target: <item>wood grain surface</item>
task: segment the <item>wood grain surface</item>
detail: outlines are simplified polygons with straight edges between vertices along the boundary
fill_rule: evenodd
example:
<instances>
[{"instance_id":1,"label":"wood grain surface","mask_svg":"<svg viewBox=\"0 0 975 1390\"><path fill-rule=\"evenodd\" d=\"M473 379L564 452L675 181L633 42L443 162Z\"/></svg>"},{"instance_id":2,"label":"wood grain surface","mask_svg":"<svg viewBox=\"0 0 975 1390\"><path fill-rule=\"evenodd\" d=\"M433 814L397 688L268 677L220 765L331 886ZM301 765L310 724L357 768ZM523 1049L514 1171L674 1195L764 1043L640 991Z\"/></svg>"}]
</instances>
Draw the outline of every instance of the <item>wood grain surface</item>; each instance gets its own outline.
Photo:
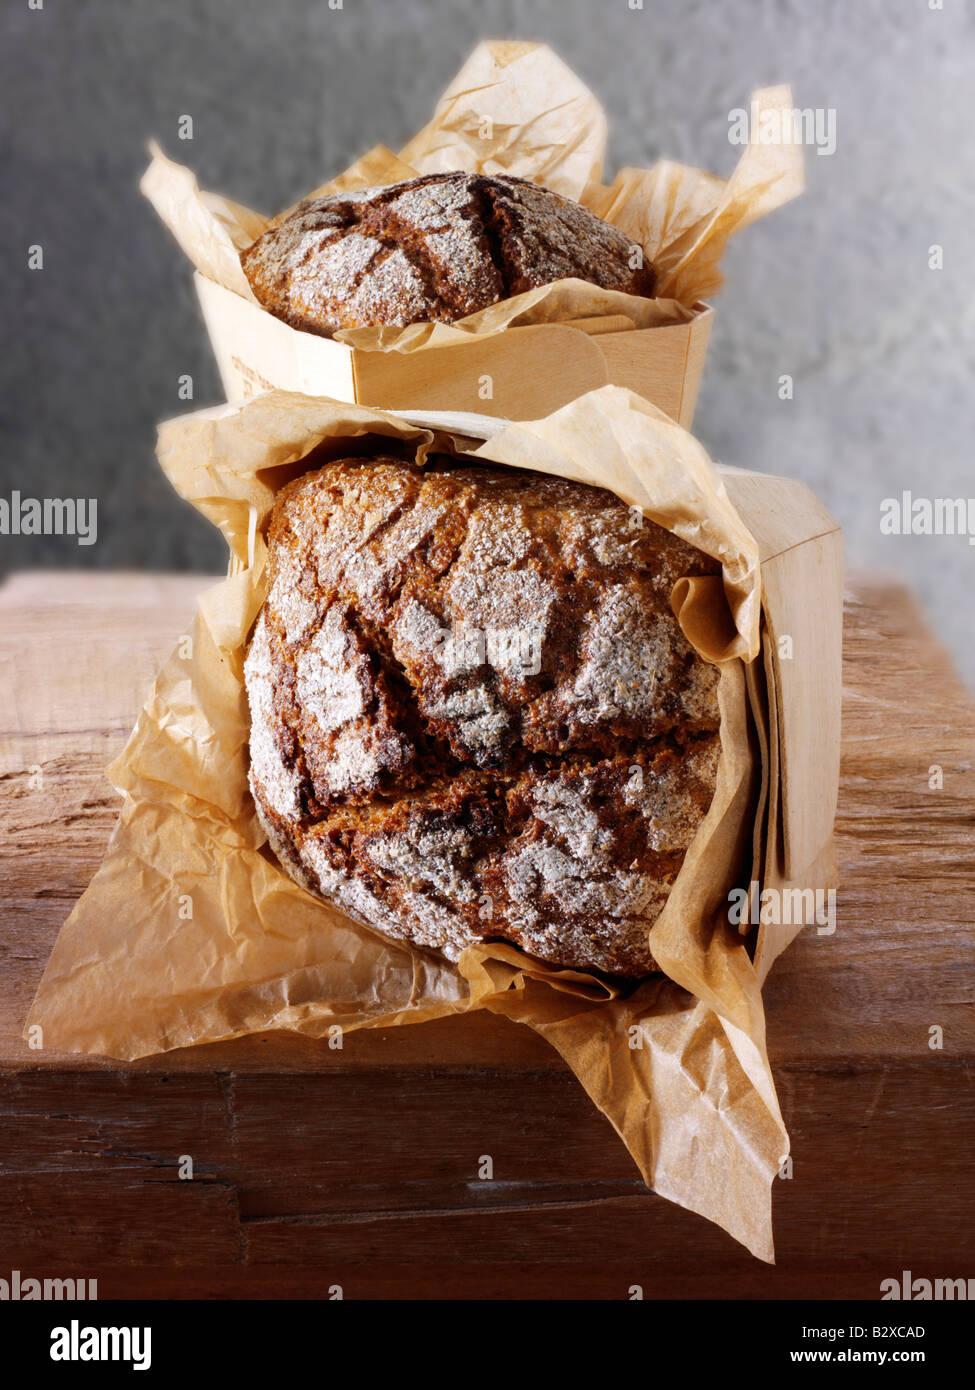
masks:
<instances>
[{"instance_id":1,"label":"wood grain surface","mask_svg":"<svg viewBox=\"0 0 975 1390\"><path fill-rule=\"evenodd\" d=\"M159 662L188 622L202 578L59 573L16 574L0 588L0 807L3 923L0 932L0 1275L98 1278L100 1297L324 1297L338 1284L347 1298L626 1298L634 1284L648 1297L878 1298L880 1281L908 1269L925 1278L975 1276L970 1154L975 1123L972 935L975 924L975 705L898 583L860 575L850 582L846 603L843 762L837 833L841 878L836 935L803 934L774 967L766 988L770 1053L793 1146L793 1176L775 1182L776 1267L761 1265L715 1226L648 1193L620 1141L549 1046L527 1030L488 1015L347 1036L342 1051L283 1033L192 1049L129 1065L29 1050L20 1037L25 1015L60 925L100 862L118 807L102 768L121 748ZM477 1178L480 1155L494 1157L494 1181ZM180 1156L193 1157L193 1181L179 1178ZM943 1029L943 1047L930 1047L931 1028Z\"/></svg>"}]
</instances>

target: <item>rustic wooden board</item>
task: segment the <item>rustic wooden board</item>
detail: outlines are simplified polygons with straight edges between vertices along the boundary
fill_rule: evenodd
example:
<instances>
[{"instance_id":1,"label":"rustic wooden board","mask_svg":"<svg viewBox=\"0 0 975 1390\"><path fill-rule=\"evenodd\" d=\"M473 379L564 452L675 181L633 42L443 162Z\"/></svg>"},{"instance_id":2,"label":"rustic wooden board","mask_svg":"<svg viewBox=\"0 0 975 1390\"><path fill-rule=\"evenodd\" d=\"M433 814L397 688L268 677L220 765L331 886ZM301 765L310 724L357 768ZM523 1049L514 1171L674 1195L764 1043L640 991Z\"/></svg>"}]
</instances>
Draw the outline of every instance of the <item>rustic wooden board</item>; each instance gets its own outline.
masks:
<instances>
[{"instance_id":1,"label":"rustic wooden board","mask_svg":"<svg viewBox=\"0 0 975 1390\"><path fill-rule=\"evenodd\" d=\"M131 1065L28 1050L19 1031L57 930L101 858L118 804L101 771L121 747L158 663L188 622L200 578L45 573L16 575L0 589L0 806L3 924L0 933L0 1271L99 1278L99 1295L322 1297L338 1282L348 1297L620 1297L638 1283L647 1297L878 1297L880 1280L908 1268L925 1277L968 1277L973 1271L969 1154L973 1128L972 928L975 923L975 704L897 583L858 577L847 592L843 767L838 827L841 884L836 935L803 934L774 967L766 989L771 1057L793 1142L794 1176L775 1185L776 1268L762 1266L714 1226L647 1193L620 1142L549 1047L524 1028L487 1016L347 1036L343 1051L281 1033L185 1051ZM479 1155L493 1155L494 1182L477 1179ZM193 1181L179 1179L178 1159L193 1157ZM931 1026L944 1028L943 1049L928 1047ZM943 788L929 788L929 768L943 768Z\"/></svg>"}]
</instances>

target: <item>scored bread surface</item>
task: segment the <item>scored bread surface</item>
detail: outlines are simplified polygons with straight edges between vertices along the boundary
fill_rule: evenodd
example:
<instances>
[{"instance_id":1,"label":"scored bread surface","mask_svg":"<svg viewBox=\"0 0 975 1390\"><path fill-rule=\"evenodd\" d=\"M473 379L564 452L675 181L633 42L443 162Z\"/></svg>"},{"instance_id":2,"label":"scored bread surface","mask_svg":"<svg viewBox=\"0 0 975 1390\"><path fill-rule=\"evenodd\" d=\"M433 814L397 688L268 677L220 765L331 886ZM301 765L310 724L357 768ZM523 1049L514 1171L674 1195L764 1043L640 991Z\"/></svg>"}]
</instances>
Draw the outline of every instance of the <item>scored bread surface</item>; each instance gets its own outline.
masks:
<instances>
[{"instance_id":1,"label":"scored bread surface","mask_svg":"<svg viewBox=\"0 0 975 1390\"><path fill-rule=\"evenodd\" d=\"M452 173L424 176L404 183L307 200L271 227L241 254L241 263L256 298L264 307L296 328L326 335L342 328L453 321L523 291L571 276L608 288L650 297L653 289L653 268L643 264L640 248L618 230L572 200L519 178Z\"/></svg>"},{"instance_id":2,"label":"scored bread surface","mask_svg":"<svg viewBox=\"0 0 975 1390\"><path fill-rule=\"evenodd\" d=\"M718 671L688 645L669 606L670 591L679 576L719 573L718 564L598 488L521 470L461 467L436 459L423 470L393 457L334 462L289 484L278 494L269 530L269 590L244 663L252 719L250 787L272 848L298 882L385 934L456 958L478 940L506 940L553 964L638 977L655 969L646 939L713 797L719 752Z\"/></svg>"}]
</instances>

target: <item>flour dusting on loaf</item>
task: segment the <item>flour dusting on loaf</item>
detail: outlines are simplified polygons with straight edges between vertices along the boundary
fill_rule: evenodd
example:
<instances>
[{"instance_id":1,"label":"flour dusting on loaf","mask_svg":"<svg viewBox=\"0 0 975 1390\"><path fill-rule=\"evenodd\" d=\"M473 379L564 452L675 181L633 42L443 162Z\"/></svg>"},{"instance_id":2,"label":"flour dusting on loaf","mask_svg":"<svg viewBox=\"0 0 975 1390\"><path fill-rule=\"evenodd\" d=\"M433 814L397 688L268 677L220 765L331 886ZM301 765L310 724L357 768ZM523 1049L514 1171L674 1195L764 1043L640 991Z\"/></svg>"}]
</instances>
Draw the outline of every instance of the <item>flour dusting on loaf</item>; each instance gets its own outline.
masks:
<instances>
[{"instance_id":1,"label":"flour dusting on loaf","mask_svg":"<svg viewBox=\"0 0 975 1390\"><path fill-rule=\"evenodd\" d=\"M641 249L621 232L574 201L520 178L453 173L424 176L395 185L307 200L272 226L241 254L241 262L255 296L266 309L295 327L326 336L341 328L455 321L512 295L571 276L608 288L645 296L653 294L654 268L643 264Z\"/></svg>"},{"instance_id":2,"label":"flour dusting on loaf","mask_svg":"<svg viewBox=\"0 0 975 1390\"><path fill-rule=\"evenodd\" d=\"M270 586L245 659L245 678L252 715L250 788L273 850L298 882L389 937L441 952L452 961L477 940L506 940L553 964L638 978L656 968L646 941L714 795L719 754L718 672L688 645L670 609L669 594L679 576L717 574L716 563L650 521L635 525L632 512L610 492L540 474L433 459L423 470L393 457L340 460L298 479L279 492L269 530Z\"/></svg>"}]
</instances>

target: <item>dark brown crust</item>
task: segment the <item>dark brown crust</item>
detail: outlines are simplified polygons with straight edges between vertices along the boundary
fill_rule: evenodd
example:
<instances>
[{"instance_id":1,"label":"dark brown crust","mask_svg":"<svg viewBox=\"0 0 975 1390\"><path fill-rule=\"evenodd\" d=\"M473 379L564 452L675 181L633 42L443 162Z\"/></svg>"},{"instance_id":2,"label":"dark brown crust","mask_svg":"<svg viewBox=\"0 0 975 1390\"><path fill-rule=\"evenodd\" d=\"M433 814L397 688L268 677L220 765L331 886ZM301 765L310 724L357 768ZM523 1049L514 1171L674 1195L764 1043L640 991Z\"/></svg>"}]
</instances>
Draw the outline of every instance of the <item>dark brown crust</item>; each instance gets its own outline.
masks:
<instances>
[{"instance_id":1,"label":"dark brown crust","mask_svg":"<svg viewBox=\"0 0 975 1390\"><path fill-rule=\"evenodd\" d=\"M637 977L654 969L646 939L714 793L718 751L717 671L689 648L669 608L669 592L680 575L717 573L717 564L651 522L638 525L621 501L603 490L522 471L434 462L423 471L392 458L337 462L291 483L279 494L269 530L270 588L244 668L252 712L252 790L273 847L298 881L386 934L457 956L472 940L506 939L555 964Z\"/></svg>"},{"instance_id":2,"label":"dark brown crust","mask_svg":"<svg viewBox=\"0 0 975 1390\"><path fill-rule=\"evenodd\" d=\"M427 321L452 322L506 298L564 277L576 277L607 288L648 297L653 294L654 270L629 238L576 202L515 177L470 175L459 172L423 177L386 187L309 200L271 227L241 254L241 262L256 298L265 308L294 327L326 336L341 328L408 324Z\"/></svg>"}]
</instances>

